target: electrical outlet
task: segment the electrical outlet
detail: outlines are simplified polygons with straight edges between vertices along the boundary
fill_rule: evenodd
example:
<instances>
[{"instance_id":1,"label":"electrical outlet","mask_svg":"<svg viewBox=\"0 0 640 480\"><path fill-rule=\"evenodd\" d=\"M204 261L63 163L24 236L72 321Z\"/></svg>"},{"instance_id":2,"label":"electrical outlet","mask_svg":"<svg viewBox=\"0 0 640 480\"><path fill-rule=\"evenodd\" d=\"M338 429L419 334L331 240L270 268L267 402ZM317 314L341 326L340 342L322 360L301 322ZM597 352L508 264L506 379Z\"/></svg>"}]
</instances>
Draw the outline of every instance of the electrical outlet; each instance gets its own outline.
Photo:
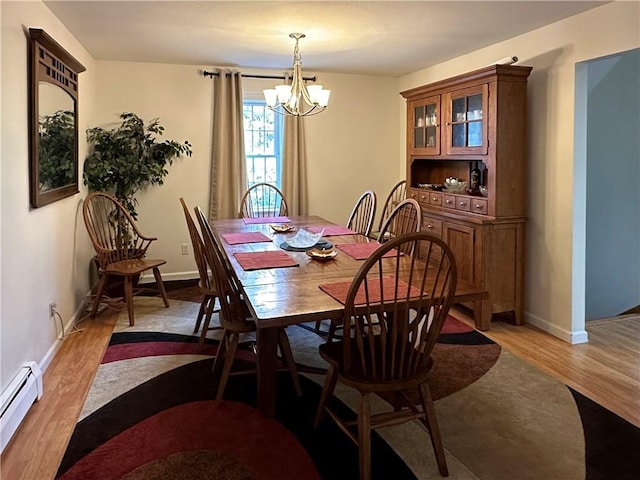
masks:
<instances>
[{"instance_id":1,"label":"electrical outlet","mask_svg":"<svg viewBox=\"0 0 640 480\"><path fill-rule=\"evenodd\" d=\"M182 255L187 255L189 254L189 250L188 245L187 243L183 243L181 247L181 251Z\"/></svg>"},{"instance_id":2,"label":"electrical outlet","mask_svg":"<svg viewBox=\"0 0 640 480\"><path fill-rule=\"evenodd\" d=\"M49 315L50 317L54 317L56 310L57 305L54 299L52 297L49 301Z\"/></svg>"}]
</instances>

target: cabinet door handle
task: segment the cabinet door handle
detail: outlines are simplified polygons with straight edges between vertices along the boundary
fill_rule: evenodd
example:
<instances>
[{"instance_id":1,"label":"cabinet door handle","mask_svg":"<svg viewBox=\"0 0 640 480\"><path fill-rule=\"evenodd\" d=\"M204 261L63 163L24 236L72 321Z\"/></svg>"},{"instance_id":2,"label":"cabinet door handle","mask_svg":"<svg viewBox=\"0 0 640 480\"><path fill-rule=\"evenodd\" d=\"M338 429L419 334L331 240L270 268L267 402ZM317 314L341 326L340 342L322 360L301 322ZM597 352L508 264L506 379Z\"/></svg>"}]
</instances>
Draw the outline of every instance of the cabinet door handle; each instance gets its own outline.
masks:
<instances>
[{"instance_id":1,"label":"cabinet door handle","mask_svg":"<svg viewBox=\"0 0 640 480\"><path fill-rule=\"evenodd\" d=\"M475 207L477 209L482 209L483 207L482 205L478 204L476 204Z\"/></svg>"},{"instance_id":2,"label":"cabinet door handle","mask_svg":"<svg viewBox=\"0 0 640 480\"><path fill-rule=\"evenodd\" d=\"M438 198L434 196L433 198L432 196L432 201L436 201L437 199Z\"/></svg>"},{"instance_id":3,"label":"cabinet door handle","mask_svg":"<svg viewBox=\"0 0 640 480\"><path fill-rule=\"evenodd\" d=\"M460 201L459 204L461 206L465 206L466 204L466 202L462 201Z\"/></svg>"},{"instance_id":4,"label":"cabinet door handle","mask_svg":"<svg viewBox=\"0 0 640 480\"><path fill-rule=\"evenodd\" d=\"M430 224L428 224L427 227L429 229L433 229L433 226Z\"/></svg>"},{"instance_id":5,"label":"cabinet door handle","mask_svg":"<svg viewBox=\"0 0 640 480\"><path fill-rule=\"evenodd\" d=\"M450 200L446 200L445 203L450 204L453 202Z\"/></svg>"}]
</instances>

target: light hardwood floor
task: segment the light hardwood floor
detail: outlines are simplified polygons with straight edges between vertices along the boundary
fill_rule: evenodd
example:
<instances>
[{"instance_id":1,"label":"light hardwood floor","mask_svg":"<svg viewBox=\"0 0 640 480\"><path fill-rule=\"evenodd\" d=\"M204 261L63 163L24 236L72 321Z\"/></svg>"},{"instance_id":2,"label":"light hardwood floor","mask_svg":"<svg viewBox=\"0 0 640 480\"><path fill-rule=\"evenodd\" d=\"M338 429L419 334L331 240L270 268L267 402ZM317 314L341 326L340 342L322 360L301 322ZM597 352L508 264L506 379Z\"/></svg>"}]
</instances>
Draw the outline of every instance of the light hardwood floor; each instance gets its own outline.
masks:
<instances>
[{"instance_id":1,"label":"light hardwood floor","mask_svg":"<svg viewBox=\"0 0 640 480\"><path fill-rule=\"evenodd\" d=\"M529 325L515 326L505 322L493 321L490 332L483 332L503 347L640 427L640 315L628 315L605 321L591 322L587 326L589 344L570 345ZM44 397L36 403L2 456L0 462L0 477L4 480L46 480L54 477L115 323L117 313L107 312L93 320L87 320L81 325L85 331L68 336L44 375ZM455 308L455 315L472 326L472 321L468 311Z\"/></svg>"}]
</instances>

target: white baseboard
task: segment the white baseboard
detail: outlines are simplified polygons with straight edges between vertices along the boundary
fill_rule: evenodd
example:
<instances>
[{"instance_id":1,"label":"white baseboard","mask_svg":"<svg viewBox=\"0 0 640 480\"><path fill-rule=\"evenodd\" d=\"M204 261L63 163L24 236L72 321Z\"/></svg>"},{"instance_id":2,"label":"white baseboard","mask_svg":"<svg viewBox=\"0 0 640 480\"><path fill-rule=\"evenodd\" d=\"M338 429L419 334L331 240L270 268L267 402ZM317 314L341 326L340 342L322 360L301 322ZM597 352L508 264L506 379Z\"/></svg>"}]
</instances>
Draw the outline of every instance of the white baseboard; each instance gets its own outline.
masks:
<instances>
[{"instance_id":1,"label":"white baseboard","mask_svg":"<svg viewBox=\"0 0 640 480\"><path fill-rule=\"evenodd\" d=\"M200 274L196 271L188 271L186 272L164 273L162 275L163 281L191 280L198 279ZM155 283L155 279L152 272L147 272L140 277L140 283Z\"/></svg>"},{"instance_id":2,"label":"white baseboard","mask_svg":"<svg viewBox=\"0 0 640 480\"><path fill-rule=\"evenodd\" d=\"M573 344L588 343L588 334L585 330L573 331L567 330L560 327L532 314L525 312L525 321L530 324L568 343Z\"/></svg>"}]
</instances>

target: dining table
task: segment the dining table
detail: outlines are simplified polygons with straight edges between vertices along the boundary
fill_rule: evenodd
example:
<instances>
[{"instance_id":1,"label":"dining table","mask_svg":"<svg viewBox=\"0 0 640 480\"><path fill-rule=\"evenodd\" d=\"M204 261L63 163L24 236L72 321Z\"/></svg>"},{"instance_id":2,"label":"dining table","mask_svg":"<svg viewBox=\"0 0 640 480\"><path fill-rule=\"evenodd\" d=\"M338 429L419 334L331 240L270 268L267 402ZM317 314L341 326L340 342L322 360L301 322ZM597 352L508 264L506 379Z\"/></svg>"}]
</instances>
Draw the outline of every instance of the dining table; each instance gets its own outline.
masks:
<instances>
[{"instance_id":1,"label":"dining table","mask_svg":"<svg viewBox=\"0 0 640 480\"><path fill-rule=\"evenodd\" d=\"M374 240L328 221L318 216L290 216L259 219L224 219L211 221L215 240L223 253L232 273L235 277L256 327L257 357L257 407L262 414L268 417L274 417L276 402L277 351L278 328L324 320L340 321L345 306L318 286L323 285L348 282L353 279L364 261L363 256L353 253L354 248L363 252L372 251L380 245ZM339 253L334 257L319 259L313 258L301 249L292 249L287 242L302 228L311 233L324 229L323 241ZM454 303L472 303L474 310L474 320L479 323L488 294L480 287L458 279ZM291 232L281 232L283 226L292 228ZM261 265L260 258L268 262Z\"/></svg>"}]
</instances>

